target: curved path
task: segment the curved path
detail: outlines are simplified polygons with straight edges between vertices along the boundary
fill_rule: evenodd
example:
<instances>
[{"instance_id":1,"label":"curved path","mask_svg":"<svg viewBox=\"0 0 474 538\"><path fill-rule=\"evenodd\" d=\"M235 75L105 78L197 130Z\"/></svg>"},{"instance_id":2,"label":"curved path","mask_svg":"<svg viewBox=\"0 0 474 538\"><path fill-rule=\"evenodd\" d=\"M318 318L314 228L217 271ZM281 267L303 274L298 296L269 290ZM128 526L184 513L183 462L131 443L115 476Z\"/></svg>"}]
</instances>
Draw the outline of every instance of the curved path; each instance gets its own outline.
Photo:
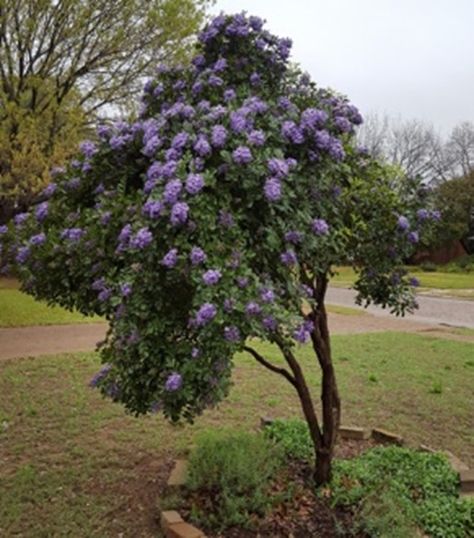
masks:
<instances>
[{"instance_id":1,"label":"curved path","mask_svg":"<svg viewBox=\"0 0 474 538\"><path fill-rule=\"evenodd\" d=\"M107 326L104 322L87 324L43 326L34 326L18 328L0 328L0 360L62 353L71 353L83 351L92 351L96 348L96 344L105 337ZM360 315L346 315L330 313L329 320L331 332L338 334L364 333L388 331L413 332L464 341L474 342L474 336L454 334L448 328L438 324L421 322L417 319L406 319L368 314Z\"/></svg>"},{"instance_id":2,"label":"curved path","mask_svg":"<svg viewBox=\"0 0 474 538\"><path fill-rule=\"evenodd\" d=\"M419 309L413 314L409 314L404 318L405 320L416 321L432 324L450 325L449 326L470 328L474 329L474 301L447 297L437 297L422 295L418 295L417 298L419 305ZM360 308L355 305L355 300L356 292L350 289L344 288L330 288L327 295L328 303L331 304ZM366 310L376 316L393 317L389 312L378 307L371 306ZM473 277L473 288L474 286L474 275Z\"/></svg>"}]
</instances>

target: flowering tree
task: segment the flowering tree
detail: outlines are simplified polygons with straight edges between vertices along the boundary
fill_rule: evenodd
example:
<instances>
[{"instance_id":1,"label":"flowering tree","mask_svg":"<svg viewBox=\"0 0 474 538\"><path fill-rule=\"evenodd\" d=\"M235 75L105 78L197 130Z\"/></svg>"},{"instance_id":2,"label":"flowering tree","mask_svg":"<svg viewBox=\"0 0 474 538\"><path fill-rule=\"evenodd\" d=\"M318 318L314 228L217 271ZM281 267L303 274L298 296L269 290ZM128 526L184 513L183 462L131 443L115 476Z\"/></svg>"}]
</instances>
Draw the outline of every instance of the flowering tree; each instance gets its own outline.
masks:
<instances>
[{"instance_id":1,"label":"flowering tree","mask_svg":"<svg viewBox=\"0 0 474 538\"><path fill-rule=\"evenodd\" d=\"M266 368L285 378L296 390L314 445L316 458L315 479L318 485L328 480L340 418L340 402L331 355L325 297L333 266L349 262L358 272L359 301L384 305L399 315L415 306L410 282L400 267L419 239L422 227L437 215L423 207L423 190L416 183L393 180L391 173L353 144L354 127L362 122L359 112L344 98L316 87L308 76L288 67L291 40L278 38L263 29L262 19L241 15L217 17L203 30L190 68L159 68L157 77L145 85L141 118L135 122L99 127L96 141L83 142L80 154L43 193L50 198L2 229L4 264L16 266L25 290L38 298L89 314L105 314L110 325L106 341L99 346L104 366L92 383L136 415L160 409L170 420L192 419L207 407L220 401L229 391L233 355L244 350ZM317 409L296 352L304 342L310 342L322 373L321 413ZM257 338L274 343L281 353L285 367L260 353L254 344Z\"/></svg>"}]
</instances>

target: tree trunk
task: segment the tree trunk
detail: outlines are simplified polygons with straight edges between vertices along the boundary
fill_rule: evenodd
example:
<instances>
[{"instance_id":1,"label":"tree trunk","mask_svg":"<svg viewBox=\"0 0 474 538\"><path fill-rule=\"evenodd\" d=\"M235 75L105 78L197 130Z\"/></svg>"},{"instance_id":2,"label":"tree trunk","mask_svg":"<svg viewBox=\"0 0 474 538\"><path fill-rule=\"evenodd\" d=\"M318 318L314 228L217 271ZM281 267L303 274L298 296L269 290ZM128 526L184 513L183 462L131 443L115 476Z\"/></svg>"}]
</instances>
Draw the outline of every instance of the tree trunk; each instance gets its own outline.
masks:
<instances>
[{"instance_id":1,"label":"tree trunk","mask_svg":"<svg viewBox=\"0 0 474 538\"><path fill-rule=\"evenodd\" d=\"M320 450L316 450L316 454L315 467L313 478L316 486L318 487L327 483L331 480L332 462L332 451L322 449Z\"/></svg>"}]
</instances>

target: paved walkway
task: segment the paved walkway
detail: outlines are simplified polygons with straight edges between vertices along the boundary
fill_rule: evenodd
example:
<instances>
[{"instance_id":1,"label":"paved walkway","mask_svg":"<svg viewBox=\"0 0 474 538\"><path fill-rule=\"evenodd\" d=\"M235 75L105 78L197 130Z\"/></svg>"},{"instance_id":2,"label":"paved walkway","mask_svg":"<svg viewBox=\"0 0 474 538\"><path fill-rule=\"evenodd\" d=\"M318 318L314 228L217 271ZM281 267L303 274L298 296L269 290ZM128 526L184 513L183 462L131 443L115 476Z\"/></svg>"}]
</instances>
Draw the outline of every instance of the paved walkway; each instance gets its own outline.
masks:
<instances>
[{"instance_id":1,"label":"paved walkway","mask_svg":"<svg viewBox=\"0 0 474 538\"><path fill-rule=\"evenodd\" d=\"M43 326L35 326L20 328L0 328L0 360L24 357L84 351L93 351L97 343L104 338L107 328L106 323L92 323L88 324ZM421 322L415 319L405 319L367 314L358 316L354 315L344 315L331 313L329 318L331 332L335 334L347 334L389 331L412 332L437 336L463 341L474 342L474 336L454 334L449 332L449 328L437 324Z\"/></svg>"},{"instance_id":2,"label":"paved walkway","mask_svg":"<svg viewBox=\"0 0 474 538\"><path fill-rule=\"evenodd\" d=\"M419 305L419 309L413 314L408 314L404 319L412 321L418 321L431 324L442 324L459 327L474 328L474 301L470 300L465 300L448 297L435 297L422 295L418 295L417 298ZM332 304L352 307L356 307L354 300L356 295L353 290L345 288L330 288L327 295L327 299L328 304ZM389 312L378 307L370 306L367 311L376 316L382 316L394 318ZM473 289L474 287L474 275L473 277Z\"/></svg>"}]
</instances>

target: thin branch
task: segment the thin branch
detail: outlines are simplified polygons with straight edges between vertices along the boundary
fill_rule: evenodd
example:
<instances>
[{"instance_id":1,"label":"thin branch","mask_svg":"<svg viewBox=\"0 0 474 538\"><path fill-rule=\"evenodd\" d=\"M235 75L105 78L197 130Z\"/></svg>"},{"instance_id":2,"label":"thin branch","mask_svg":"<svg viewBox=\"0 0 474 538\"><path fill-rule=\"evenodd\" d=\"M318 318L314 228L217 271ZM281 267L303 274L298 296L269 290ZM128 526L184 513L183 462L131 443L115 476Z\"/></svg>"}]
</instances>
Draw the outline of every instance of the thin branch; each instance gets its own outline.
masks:
<instances>
[{"instance_id":1,"label":"thin branch","mask_svg":"<svg viewBox=\"0 0 474 538\"><path fill-rule=\"evenodd\" d=\"M257 361L268 369L283 376L288 381L296 388L296 382L294 377L284 368L278 367L271 363L255 350L249 346L245 346L244 349L246 351L254 357Z\"/></svg>"}]
</instances>

